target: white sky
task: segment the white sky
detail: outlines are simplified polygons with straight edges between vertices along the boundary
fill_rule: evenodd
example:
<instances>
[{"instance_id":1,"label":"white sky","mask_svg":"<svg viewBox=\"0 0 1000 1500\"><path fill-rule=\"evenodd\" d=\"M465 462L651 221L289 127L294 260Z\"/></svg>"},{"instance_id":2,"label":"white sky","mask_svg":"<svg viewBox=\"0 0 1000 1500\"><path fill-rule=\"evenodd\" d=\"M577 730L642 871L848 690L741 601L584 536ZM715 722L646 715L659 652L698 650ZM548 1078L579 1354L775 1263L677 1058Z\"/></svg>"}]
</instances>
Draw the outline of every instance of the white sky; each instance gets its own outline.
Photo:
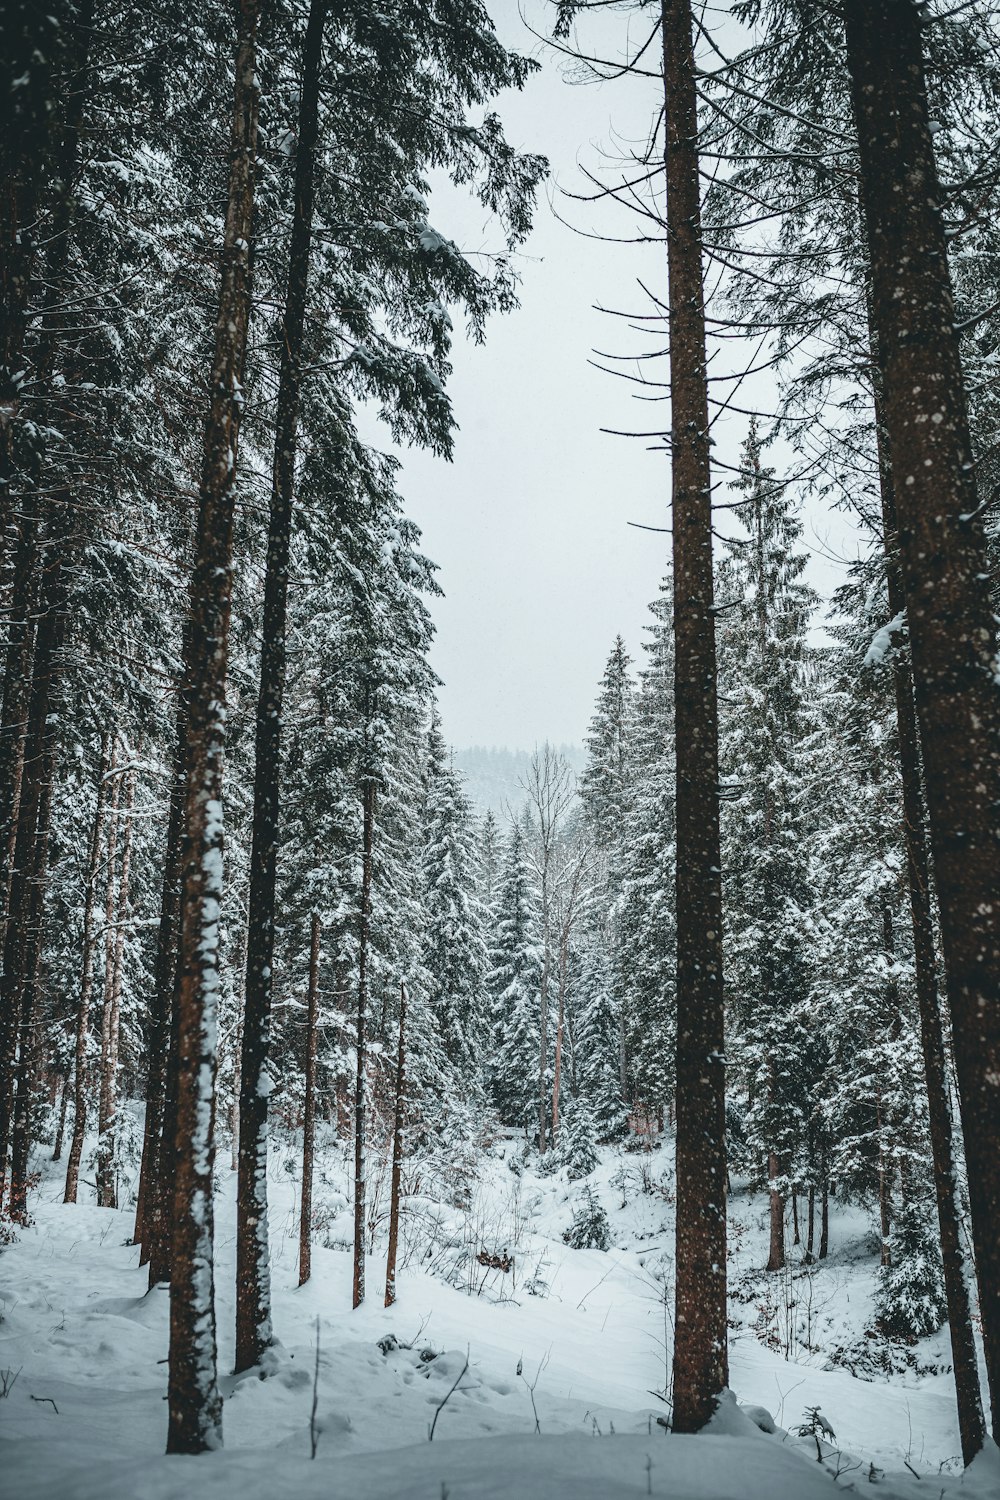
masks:
<instances>
[{"instance_id":1,"label":"white sky","mask_svg":"<svg viewBox=\"0 0 1000 1500\"><path fill-rule=\"evenodd\" d=\"M602 242L577 235L555 216L613 235L636 235L640 221L611 206L566 202L558 189L587 190L577 165L600 171L602 146L624 138L643 140L657 100L652 81L569 85L563 63L536 43L519 18L516 0L487 0L504 41L539 56L544 66L521 95L505 94L496 105L512 142L550 158L554 177L521 261L521 309L489 324L486 344L477 348L458 336L450 389L460 428L451 465L418 451L405 452L401 486L409 513L423 529L424 551L440 565L445 597L433 603L438 635L430 659L444 682L440 697L445 735L457 746L480 744L529 749L542 741L581 742L589 720L597 684L616 632L637 658L649 604L666 569L670 538L627 525L669 525L669 467L665 454L647 451L647 441L604 435L600 428L661 428L667 419L665 406L635 399L635 387L588 364L594 348L627 354L652 344L593 305L650 311L637 280L666 296L666 247ZM430 220L468 251L491 241L482 213L449 191L433 196ZM821 553L852 546L843 518L818 515L807 520L807 540L816 551L809 578L825 594L840 580L840 568ZM611 13L601 23L605 46L623 46L628 24L641 31L639 18ZM721 455L733 460L746 430L743 418L715 431ZM543 0L526 0L525 12L540 32L552 21Z\"/></svg>"}]
</instances>

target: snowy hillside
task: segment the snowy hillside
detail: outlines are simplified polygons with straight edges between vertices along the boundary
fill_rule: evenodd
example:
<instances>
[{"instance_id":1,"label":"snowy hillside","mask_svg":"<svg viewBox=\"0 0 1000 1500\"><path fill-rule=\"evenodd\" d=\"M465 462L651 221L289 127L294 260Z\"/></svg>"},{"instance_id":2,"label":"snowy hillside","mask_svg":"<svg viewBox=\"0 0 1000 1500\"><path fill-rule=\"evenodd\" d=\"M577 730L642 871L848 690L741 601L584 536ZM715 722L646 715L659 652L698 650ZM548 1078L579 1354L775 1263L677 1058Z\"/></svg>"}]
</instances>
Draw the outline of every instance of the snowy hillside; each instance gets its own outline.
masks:
<instances>
[{"instance_id":1,"label":"snowy hillside","mask_svg":"<svg viewBox=\"0 0 1000 1500\"><path fill-rule=\"evenodd\" d=\"M194 1460L164 1457L168 1292L149 1292L130 1239L132 1213L63 1204L56 1174L42 1182L34 1222L0 1258L0 1373L8 1392L0 1407L2 1493L25 1500L188 1500L191 1495L266 1500L282 1495L360 1500L528 1500L532 1497L616 1500L648 1494L706 1500L807 1500L874 1481L883 1496L988 1495L1000 1471L988 1452L963 1479L944 1333L912 1349L910 1367L867 1379L850 1374L853 1345L864 1344L876 1263L866 1214L834 1208L828 1262L770 1277L758 1270L766 1255L766 1199L735 1192L731 1211L732 1383L739 1402L771 1413L779 1431L768 1436L734 1405L725 1406L708 1437L667 1435L673 1224L671 1151L637 1154L604 1148L598 1168L583 1183L522 1168L520 1141L495 1145L470 1180L464 1209L413 1196L408 1202L397 1306L382 1308L383 1247L369 1259L369 1299L352 1314L348 1167L341 1148L328 1145L318 1162L317 1216L322 1225L309 1284L296 1289L298 1167L292 1139L273 1143L269 1174L277 1346L264 1375L223 1376L225 1451ZM234 1175L222 1169L218 1195L216 1286L222 1373L233 1368ZM607 1214L610 1248L573 1249L563 1241L575 1212L591 1193ZM480 1250L513 1257L508 1273L478 1264ZM836 1435L798 1435L816 1424Z\"/></svg>"}]
</instances>

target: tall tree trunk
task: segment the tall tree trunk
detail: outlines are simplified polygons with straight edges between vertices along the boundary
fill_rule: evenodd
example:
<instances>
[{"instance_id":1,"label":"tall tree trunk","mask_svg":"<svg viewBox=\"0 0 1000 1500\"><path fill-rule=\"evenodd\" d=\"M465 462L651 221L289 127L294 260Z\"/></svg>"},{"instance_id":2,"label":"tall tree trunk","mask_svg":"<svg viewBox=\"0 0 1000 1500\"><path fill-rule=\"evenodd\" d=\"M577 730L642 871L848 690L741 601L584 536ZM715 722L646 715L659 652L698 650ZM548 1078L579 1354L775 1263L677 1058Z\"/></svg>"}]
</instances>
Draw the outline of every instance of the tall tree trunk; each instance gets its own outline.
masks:
<instances>
[{"instance_id":1,"label":"tall tree trunk","mask_svg":"<svg viewBox=\"0 0 1000 1500\"><path fill-rule=\"evenodd\" d=\"M880 1234L880 1266L887 1267L891 1266L891 1165L885 1142L885 1127L880 1086L876 1083L876 1121L878 1140L878 1191Z\"/></svg>"},{"instance_id":2,"label":"tall tree trunk","mask_svg":"<svg viewBox=\"0 0 1000 1500\"><path fill-rule=\"evenodd\" d=\"M104 938L104 980L101 1019L101 1048L98 1093L98 1142L96 1178L98 1207L114 1207L112 1144L107 1131L112 1113L113 1082L111 1068L113 1013L113 991L117 896L117 859L119 828L119 807L122 785L118 764L117 738L113 742L111 764L112 784L107 845Z\"/></svg>"},{"instance_id":3,"label":"tall tree trunk","mask_svg":"<svg viewBox=\"0 0 1000 1500\"><path fill-rule=\"evenodd\" d=\"M23 914L24 884L14 876L25 753L29 738L30 698L28 684L36 679L30 665L44 627L30 624L38 580L44 576L61 593L61 559L44 561L40 551L47 533L52 544L51 517L61 515L65 499L42 498L31 485L22 499L4 681L3 721L0 733L0 946L4 969L0 981L0 1203L4 1190L14 1088L14 1062L23 993L23 975L11 969L21 939L8 943L9 918L16 899ZM65 274L69 259L75 181L96 0L82 0L67 40L65 83L67 105L49 176L53 185L46 282L33 375L38 391L47 391L56 365L60 330L65 319ZM17 182L9 180L0 188L8 203L2 232L19 238L20 254L0 271L2 358L21 367L34 257L28 217L38 209L40 181L30 186L19 204ZM0 375L0 544L5 542L9 516L12 448L17 422L18 395L4 377L14 372L10 363ZM29 145L36 173L43 169L42 125ZM53 620L53 638L61 641L64 619ZM52 661L41 670L47 695ZM45 413L37 413L36 429L45 429ZM32 48L31 69L42 60ZM42 601L43 621L51 606ZM8 160L16 175L19 165Z\"/></svg>"},{"instance_id":4,"label":"tall tree trunk","mask_svg":"<svg viewBox=\"0 0 1000 1500\"><path fill-rule=\"evenodd\" d=\"M407 989L404 981L400 988L399 1036L395 1088L395 1105L390 1196L390 1213L384 1306L389 1307L396 1302L396 1270L398 1247L403 1141L403 1126L405 1107L405 1037L407 1002Z\"/></svg>"},{"instance_id":5,"label":"tall tree trunk","mask_svg":"<svg viewBox=\"0 0 1000 1500\"><path fill-rule=\"evenodd\" d=\"M15 1089L0 1089L0 1192L10 1134L11 1156L11 1213L23 1217L28 1153L30 1148L30 1097L35 1057L35 1006L47 870L52 778L55 754L55 726L49 721L52 692L60 666L60 653L66 622L62 524L65 519L64 506L58 507L58 522L50 531L41 591L41 616L38 622L25 739L21 792L19 796L10 913L4 937L4 992L17 1028L18 1058L12 1081Z\"/></svg>"},{"instance_id":6,"label":"tall tree trunk","mask_svg":"<svg viewBox=\"0 0 1000 1500\"><path fill-rule=\"evenodd\" d=\"M972 1226L995 1436L1000 1429L1000 1160L995 1147L1000 1131L1000 862L1000 695L996 680L997 634L991 603L985 541L977 509L975 475L926 93L918 9L907 0L846 0L843 12L871 267L873 321L887 437L893 456L901 579L906 605L946 976L967 1160Z\"/></svg>"},{"instance_id":7,"label":"tall tree trunk","mask_svg":"<svg viewBox=\"0 0 1000 1500\"><path fill-rule=\"evenodd\" d=\"M781 1174L777 1153L771 1152L768 1157L769 1197L769 1255L766 1269L771 1272L783 1269L785 1265L784 1232L784 1199L776 1184Z\"/></svg>"},{"instance_id":8,"label":"tall tree trunk","mask_svg":"<svg viewBox=\"0 0 1000 1500\"><path fill-rule=\"evenodd\" d=\"M62 1079L62 1085L59 1115L52 1157L52 1162L60 1162L64 1142L70 1090L70 1081L67 1073Z\"/></svg>"},{"instance_id":9,"label":"tall tree trunk","mask_svg":"<svg viewBox=\"0 0 1000 1500\"><path fill-rule=\"evenodd\" d=\"M168 1074L174 1083L172 1098L176 1099L176 1067L170 1075L169 1063L173 1033L172 1002L175 980L179 908L181 833L186 775L186 684L180 683L165 846L164 865L148 1031L148 1059L144 1133L133 1241L140 1244L140 1264L150 1264L149 1282L150 1288L169 1278L169 1227L173 1145L176 1132L176 1109L166 1110ZM169 1176L166 1169L166 1157L171 1159Z\"/></svg>"},{"instance_id":10,"label":"tall tree trunk","mask_svg":"<svg viewBox=\"0 0 1000 1500\"><path fill-rule=\"evenodd\" d=\"M907 651L898 648L893 654L893 674L902 789L903 829L907 856L909 896L914 947L914 972L926 1082L936 1199L963 1458L967 1465L984 1446L985 1428L956 1189L956 1168L944 1037L939 1004L924 797L912 676ZM894 620L906 611L899 569L896 511L891 458L884 424L880 383L877 378L875 404L889 616Z\"/></svg>"},{"instance_id":11,"label":"tall tree trunk","mask_svg":"<svg viewBox=\"0 0 1000 1500\"><path fill-rule=\"evenodd\" d=\"M297 138L294 200L285 306L281 334L281 355L265 581L260 680L256 719L255 770L244 1025L242 1045L237 1241L236 1372L255 1366L272 1339L267 1206L267 1087L262 1085L268 1063L274 953L274 910L280 806L281 730L286 670L287 591L294 494L303 333L308 287L323 29L328 0L311 0L305 40Z\"/></svg>"},{"instance_id":12,"label":"tall tree trunk","mask_svg":"<svg viewBox=\"0 0 1000 1500\"><path fill-rule=\"evenodd\" d=\"M676 1158L677 1162L676 1283L673 1428L690 1433L706 1425L728 1380L726 1289L726 1165L721 870L719 826L718 722L712 562L712 532L696 95L690 0L661 0L665 104L670 360L676 735L677 959Z\"/></svg>"},{"instance_id":13,"label":"tall tree trunk","mask_svg":"<svg viewBox=\"0 0 1000 1500\"><path fill-rule=\"evenodd\" d=\"M827 1258L829 1249L829 1180L824 1176L821 1195L821 1227L818 1257L821 1261Z\"/></svg>"},{"instance_id":14,"label":"tall tree trunk","mask_svg":"<svg viewBox=\"0 0 1000 1500\"><path fill-rule=\"evenodd\" d=\"M810 1182L808 1189L808 1203L807 1234L805 1263L811 1266L814 1262L815 1199L815 1184Z\"/></svg>"},{"instance_id":15,"label":"tall tree trunk","mask_svg":"<svg viewBox=\"0 0 1000 1500\"><path fill-rule=\"evenodd\" d=\"M549 962L548 949L549 943L547 918L543 918L543 967L540 991L539 1040L538 1121L538 1149L540 1154L546 1152L549 1103L546 1082L548 1038L549 978ZM543 911L547 906L547 896L543 890Z\"/></svg>"},{"instance_id":16,"label":"tall tree trunk","mask_svg":"<svg viewBox=\"0 0 1000 1500\"><path fill-rule=\"evenodd\" d=\"M253 236L254 172L257 130L256 46L259 0L240 0L228 196L219 305L200 491L198 538L189 605L187 776L183 822L180 942L176 995L178 1078L175 1182L173 1220L167 1452L196 1453L222 1445L221 1401L218 1393L214 1292L214 1221L213 1188L217 1009L223 862L223 776L229 623L231 607L234 486L243 398L242 384L250 310L250 247Z\"/></svg>"},{"instance_id":17,"label":"tall tree trunk","mask_svg":"<svg viewBox=\"0 0 1000 1500\"><path fill-rule=\"evenodd\" d=\"M551 1143L555 1147L558 1133L561 1074L565 1009L566 973L566 944L564 940L561 945L558 993L558 1013L554 1059L554 1069L551 1124Z\"/></svg>"},{"instance_id":18,"label":"tall tree trunk","mask_svg":"<svg viewBox=\"0 0 1000 1500\"><path fill-rule=\"evenodd\" d=\"M233 1046L233 1070L229 1106L229 1125L231 1140L231 1169L235 1174L239 1168L240 1099L241 1077L242 1018L237 1025Z\"/></svg>"},{"instance_id":19,"label":"tall tree trunk","mask_svg":"<svg viewBox=\"0 0 1000 1500\"><path fill-rule=\"evenodd\" d=\"M125 933L128 919L134 805L136 785L136 772L133 764L125 774L122 848L111 959L109 1005L108 1046L102 1081L101 1101L104 1117L102 1132L104 1143L101 1158L101 1167L105 1175L103 1194L103 1206L117 1208L116 1129L118 1094L118 1074Z\"/></svg>"},{"instance_id":20,"label":"tall tree trunk","mask_svg":"<svg viewBox=\"0 0 1000 1500\"><path fill-rule=\"evenodd\" d=\"M9 914L14 853L30 690L35 628L33 618L39 580L38 553L39 499L32 490L22 499L10 597L10 615L5 662L2 717L0 728L0 900L0 942Z\"/></svg>"},{"instance_id":21,"label":"tall tree trunk","mask_svg":"<svg viewBox=\"0 0 1000 1500\"><path fill-rule=\"evenodd\" d=\"M109 741L105 734L102 743L96 791L95 812L90 844L84 905L82 971L76 1023L75 1050L74 1124L68 1161L64 1197L64 1203L76 1203L87 1116L87 1049L94 966L94 913L103 831L105 801L108 784L109 756Z\"/></svg>"},{"instance_id":22,"label":"tall tree trunk","mask_svg":"<svg viewBox=\"0 0 1000 1500\"><path fill-rule=\"evenodd\" d=\"M355 1151L354 1200L354 1226L352 1307L356 1308L363 1302L365 1293L366 1147L366 1035L368 994L367 971L370 920L375 801L375 783L369 779L363 786L363 856L361 904L359 930L358 984L356 1028L356 1068L354 1122Z\"/></svg>"},{"instance_id":23,"label":"tall tree trunk","mask_svg":"<svg viewBox=\"0 0 1000 1500\"><path fill-rule=\"evenodd\" d=\"M303 1170L301 1196L299 1252L299 1285L305 1284L311 1273L311 1234L315 1131L315 1096L318 1032L318 995L320 922L318 914L313 913L311 929L305 1058L305 1081L303 1127Z\"/></svg>"},{"instance_id":24,"label":"tall tree trunk","mask_svg":"<svg viewBox=\"0 0 1000 1500\"><path fill-rule=\"evenodd\" d=\"M43 616L39 623L29 711L16 860L22 888L14 920L8 924L5 963L13 934L13 950L7 970L14 975L21 1021L11 1148L10 1214L13 1219L25 1222L32 1118L32 1098L37 1073L40 1045L38 1008L45 901L47 891L49 840L57 734L49 713L67 618L60 535L52 533Z\"/></svg>"}]
</instances>

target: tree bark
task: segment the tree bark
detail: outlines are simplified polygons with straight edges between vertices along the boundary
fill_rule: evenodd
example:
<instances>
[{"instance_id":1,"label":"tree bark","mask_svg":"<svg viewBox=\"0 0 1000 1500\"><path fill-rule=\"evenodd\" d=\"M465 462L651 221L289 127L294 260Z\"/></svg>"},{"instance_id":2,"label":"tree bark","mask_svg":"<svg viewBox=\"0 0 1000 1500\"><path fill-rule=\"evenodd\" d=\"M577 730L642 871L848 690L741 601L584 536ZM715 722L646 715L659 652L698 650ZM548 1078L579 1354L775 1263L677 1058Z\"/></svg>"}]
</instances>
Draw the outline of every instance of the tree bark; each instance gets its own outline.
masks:
<instances>
[{"instance_id":1,"label":"tree bark","mask_svg":"<svg viewBox=\"0 0 1000 1500\"><path fill-rule=\"evenodd\" d=\"M318 1035L318 995L320 922L318 914L314 913L312 917L310 951L305 1058L305 1085L303 1123L303 1171L301 1197L299 1254L299 1286L303 1285L309 1278L311 1273L311 1234L315 1131L315 1095Z\"/></svg>"},{"instance_id":2,"label":"tree bark","mask_svg":"<svg viewBox=\"0 0 1000 1500\"><path fill-rule=\"evenodd\" d=\"M164 867L149 1022L146 1103L143 1146L133 1241L140 1244L140 1264L150 1264L149 1287L169 1279L170 1205L173 1148L176 1131L176 1064L171 1070L170 1061L173 1048L172 1001L175 980L179 915L181 836L186 775L186 683L179 687L176 731L165 844ZM168 1079L173 1087L168 1097Z\"/></svg>"},{"instance_id":3,"label":"tree bark","mask_svg":"<svg viewBox=\"0 0 1000 1500\"><path fill-rule=\"evenodd\" d=\"M274 916L281 785L281 731L286 671L287 587L292 526L303 335L308 287L323 29L328 0L311 0L305 39L296 154L294 200L285 306L281 332L281 352L264 597L260 680L256 720L255 769L244 1024L242 1045L237 1240L236 1372L256 1366L272 1337L267 1208L267 1088L261 1086L268 1062L274 952Z\"/></svg>"},{"instance_id":4,"label":"tree bark","mask_svg":"<svg viewBox=\"0 0 1000 1500\"><path fill-rule=\"evenodd\" d=\"M62 1085L59 1116L52 1157L52 1162L60 1162L64 1142L70 1090L70 1081L67 1074L62 1080Z\"/></svg>"},{"instance_id":5,"label":"tree bark","mask_svg":"<svg viewBox=\"0 0 1000 1500\"><path fill-rule=\"evenodd\" d=\"M115 911L110 971L108 1045L102 1081L102 1106L104 1117L102 1135L106 1138L101 1157L101 1167L105 1174L103 1205L117 1209L116 1128L118 1093L118 1074L125 932L130 908L129 899L136 773L134 765L125 774L124 794L122 851Z\"/></svg>"},{"instance_id":6,"label":"tree bark","mask_svg":"<svg viewBox=\"0 0 1000 1500\"><path fill-rule=\"evenodd\" d=\"M358 990L356 1028L355 1130L354 1226L352 1307L356 1308L364 1301L365 1292L366 1144L366 1032L368 997L367 968L371 904L372 858L374 833L375 785L370 778L365 782L363 792L363 856L361 906L359 928Z\"/></svg>"},{"instance_id":7,"label":"tree bark","mask_svg":"<svg viewBox=\"0 0 1000 1500\"><path fill-rule=\"evenodd\" d=\"M117 901L117 859L119 828L119 807L122 785L118 764L118 746L114 738L111 761L112 788L108 824L104 937L104 980L101 1016L101 1049L98 1092L98 1144L96 1177L98 1207L115 1207L113 1163L111 1157L112 1142L107 1132L112 1113L113 1080L111 1070L115 936Z\"/></svg>"},{"instance_id":8,"label":"tree bark","mask_svg":"<svg viewBox=\"0 0 1000 1500\"><path fill-rule=\"evenodd\" d=\"M222 785L225 737L225 702L231 603L234 488L243 397L242 384L251 301L250 248L253 235L254 174L257 128L256 46L259 0L240 0L228 195L219 305L200 491L198 538L189 605L187 774L183 820L180 944L176 993L178 1079L168 1395L168 1453L196 1453L222 1446L222 1411L218 1390L214 1294L214 1229L213 1192L217 1008L223 861Z\"/></svg>"},{"instance_id":9,"label":"tree bark","mask_svg":"<svg viewBox=\"0 0 1000 1500\"><path fill-rule=\"evenodd\" d=\"M909 898L914 947L914 972L927 1091L928 1109L939 1230L963 1457L967 1466L984 1445L985 1427L956 1190L956 1169L945 1044L940 1013L924 795L912 677L908 652L898 648L893 654L893 675L902 790L903 830L907 857ZM880 382L875 378L875 404L889 617L896 620L906 609L899 569L896 511L891 457L884 425Z\"/></svg>"},{"instance_id":10,"label":"tree bark","mask_svg":"<svg viewBox=\"0 0 1000 1500\"><path fill-rule=\"evenodd\" d=\"M781 1270L785 1265L784 1230L784 1200L780 1191L775 1185L780 1175L780 1164L776 1153L770 1152L768 1159L769 1197L769 1255L766 1269L770 1272Z\"/></svg>"},{"instance_id":11,"label":"tree bark","mask_svg":"<svg viewBox=\"0 0 1000 1500\"><path fill-rule=\"evenodd\" d=\"M565 940L561 944L558 995L558 1013L554 1059L554 1069L551 1122L551 1141L554 1148L556 1144L558 1131L565 1006L566 972L567 957Z\"/></svg>"},{"instance_id":12,"label":"tree bark","mask_svg":"<svg viewBox=\"0 0 1000 1500\"><path fill-rule=\"evenodd\" d=\"M4 994L18 1030L18 1062L13 1071L13 1112L9 1086L0 1092L0 1192L10 1132L11 1158L11 1215L23 1219L26 1211L26 1180L30 1138L30 1095L34 1077L35 1051L35 1007L47 871L52 778L55 758L55 726L50 720L51 693L60 669L60 652L66 624L66 606L62 555L64 507L56 510L61 521L50 529L43 577L26 728L21 789L18 804L10 914L4 937Z\"/></svg>"},{"instance_id":13,"label":"tree bark","mask_svg":"<svg viewBox=\"0 0 1000 1500\"><path fill-rule=\"evenodd\" d=\"M102 741L96 792L95 813L90 845L84 909L82 971L76 1023L75 1052L74 1123L68 1162L63 1203L77 1203L79 1173L86 1128L87 1098L87 1049L94 964L94 941L93 924L98 872L100 866L106 792L108 787L109 743L106 734Z\"/></svg>"},{"instance_id":14,"label":"tree bark","mask_svg":"<svg viewBox=\"0 0 1000 1500\"><path fill-rule=\"evenodd\" d=\"M807 1235L805 1262L808 1266L814 1263L815 1199L815 1183L810 1183L808 1189L808 1202Z\"/></svg>"},{"instance_id":15,"label":"tree bark","mask_svg":"<svg viewBox=\"0 0 1000 1500\"><path fill-rule=\"evenodd\" d=\"M880 1234L880 1266L887 1267L891 1266L891 1171L884 1139L884 1123L880 1091L876 1084L876 1118L878 1141L878 1191Z\"/></svg>"},{"instance_id":16,"label":"tree bark","mask_svg":"<svg viewBox=\"0 0 1000 1500\"><path fill-rule=\"evenodd\" d=\"M407 1001L407 989L404 981L400 988L400 1008L398 1049L395 1088L395 1107L390 1198L390 1213L384 1306L389 1307L396 1302L396 1270L398 1245L403 1145L403 1124L405 1108L405 1036Z\"/></svg>"},{"instance_id":17,"label":"tree bark","mask_svg":"<svg viewBox=\"0 0 1000 1500\"><path fill-rule=\"evenodd\" d=\"M48 876L49 836L57 737L50 713L53 686L60 668L60 654L66 623L66 605L60 543L61 537L53 532L44 593L43 614L38 629L27 730L23 788L20 802L16 856L18 903L6 933L5 968L14 978L17 1008L21 1019L11 1149L10 1217L26 1223L29 1154L31 1146L31 1102L38 1066L39 1041L37 1012L45 902Z\"/></svg>"},{"instance_id":18,"label":"tree bark","mask_svg":"<svg viewBox=\"0 0 1000 1500\"><path fill-rule=\"evenodd\" d=\"M1000 1165L995 1143L1000 1135L1000 882L1000 694L996 680L997 634L992 612L985 541L977 509L975 476L924 75L918 9L907 0L845 0L846 57L858 140L872 282L872 312L886 428L894 469L901 579L906 607L955 1058L966 1150L972 1225L995 1436L1000 1430Z\"/></svg>"},{"instance_id":19,"label":"tree bark","mask_svg":"<svg viewBox=\"0 0 1000 1500\"><path fill-rule=\"evenodd\" d=\"M829 1181L824 1177L821 1194L821 1227L818 1257L821 1261L827 1258L829 1249Z\"/></svg>"},{"instance_id":20,"label":"tree bark","mask_svg":"<svg viewBox=\"0 0 1000 1500\"><path fill-rule=\"evenodd\" d=\"M679 1432L696 1432L709 1420L728 1381L726 1294L726 1169L721 870L718 785L718 724L713 592L709 442L697 132L697 108L690 0L661 0L665 105L670 359L676 735L677 947L677 1212L673 1428Z\"/></svg>"}]
</instances>

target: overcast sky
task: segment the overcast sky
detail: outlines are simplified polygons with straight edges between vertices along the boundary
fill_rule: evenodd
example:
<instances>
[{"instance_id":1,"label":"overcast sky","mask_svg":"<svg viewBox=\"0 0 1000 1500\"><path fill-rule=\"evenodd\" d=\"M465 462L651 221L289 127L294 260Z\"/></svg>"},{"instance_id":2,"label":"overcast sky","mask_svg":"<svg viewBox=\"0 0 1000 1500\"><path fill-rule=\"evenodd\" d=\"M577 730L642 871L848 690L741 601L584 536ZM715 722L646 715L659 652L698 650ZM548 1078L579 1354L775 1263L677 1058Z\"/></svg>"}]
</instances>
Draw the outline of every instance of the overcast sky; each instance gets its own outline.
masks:
<instances>
[{"instance_id":1,"label":"overcast sky","mask_svg":"<svg viewBox=\"0 0 1000 1500\"><path fill-rule=\"evenodd\" d=\"M565 64L537 44L519 18L516 0L487 0L504 42L537 55L544 66L521 95L504 94L497 107L514 144L549 156L554 175L521 262L521 309L490 324L484 347L457 338L451 392L460 428L452 464L418 452L405 452L402 485L408 511L423 529L425 552L438 563L445 597L433 604L438 636L430 659L444 682L440 695L445 734L458 747L480 744L530 749L538 742L581 742L607 655L618 631L638 658L648 605L666 569L670 538L627 524L664 525L669 521L669 465L642 440L605 435L600 428L658 428L665 422L665 406L636 400L633 387L590 364L594 348L626 354L651 345L594 305L650 311L637 279L666 296L665 247L602 242L578 235L559 221L559 214L585 229L630 236L640 223L611 208L568 202L558 189L587 190L579 166L598 171L615 140L643 138L656 105L654 84L638 80L582 86L565 82ZM431 221L469 251L491 239L481 214L451 194L434 193ZM810 578L825 593L838 580L840 569L821 554L851 547L843 521L816 515L807 524L807 539L816 554ZM733 459L746 429L744 418L716 432L720 454ZM623 44L630 17L612 13L602 24L606 44ZM553 12L538 0L527 0L524 11L541 31Z\"/></svg>"}]
</instances>

